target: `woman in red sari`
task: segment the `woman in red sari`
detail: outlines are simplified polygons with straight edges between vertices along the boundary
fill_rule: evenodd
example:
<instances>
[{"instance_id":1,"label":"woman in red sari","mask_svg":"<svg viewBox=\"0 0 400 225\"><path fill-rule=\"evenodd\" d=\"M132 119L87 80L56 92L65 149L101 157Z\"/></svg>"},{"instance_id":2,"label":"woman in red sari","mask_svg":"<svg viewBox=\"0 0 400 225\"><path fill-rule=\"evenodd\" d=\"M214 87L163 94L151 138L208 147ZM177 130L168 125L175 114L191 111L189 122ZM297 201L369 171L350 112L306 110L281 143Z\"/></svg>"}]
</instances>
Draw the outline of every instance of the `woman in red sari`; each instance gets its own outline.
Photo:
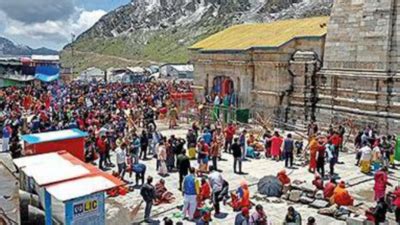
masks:
<instances>
[{"instance_id":1,"label":"woman in red sari","mask_svg":"<svg viewBox=\"0 0 400 225\"><path fill-rule=\"evenodd\" d=\"M392 185L388 182L387 169L388 168L384 167L382 169L375 174L374 178L375 182L374 187L374 200L377 201L382 198L385 197L386 193L386 189L387 185L391 186Z\"/></svg>"},{"instance_id":2,"label":"woman in red sari","mask_svg":"<svg viewBox=\"0 0 400 225\"><path fill-rule=\"evenodd\" d=\"M271 154L273 159L279 160L281 155L281 148L283 141L282 136L281 138L279 134L276 130L274 134L274 135L271 139Z\"/></svg>"}]
</instances>

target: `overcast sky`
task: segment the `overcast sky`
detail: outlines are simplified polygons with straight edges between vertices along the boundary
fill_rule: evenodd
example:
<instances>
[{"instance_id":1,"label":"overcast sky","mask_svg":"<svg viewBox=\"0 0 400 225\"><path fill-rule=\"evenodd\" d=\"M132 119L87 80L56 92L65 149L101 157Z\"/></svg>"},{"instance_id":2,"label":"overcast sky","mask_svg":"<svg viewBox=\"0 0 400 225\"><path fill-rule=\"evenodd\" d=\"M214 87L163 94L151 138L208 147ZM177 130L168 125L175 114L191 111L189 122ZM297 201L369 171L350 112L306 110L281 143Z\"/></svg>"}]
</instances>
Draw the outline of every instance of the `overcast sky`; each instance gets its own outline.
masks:
<instances>
[{"instance_id":1,"label":"overcast sky","mask_svg":"<svg viewBox=\"0 0 400 225\"><path fill-rule=\"evenodd\" d=\"M71 33L78 35L90 27L107 12L131 1L129 0L0 0L0 36L8 38L16 43L27 45L34 48L42 47L46 47L59 50L71 40Z\"/></svg>"}]
</instances>

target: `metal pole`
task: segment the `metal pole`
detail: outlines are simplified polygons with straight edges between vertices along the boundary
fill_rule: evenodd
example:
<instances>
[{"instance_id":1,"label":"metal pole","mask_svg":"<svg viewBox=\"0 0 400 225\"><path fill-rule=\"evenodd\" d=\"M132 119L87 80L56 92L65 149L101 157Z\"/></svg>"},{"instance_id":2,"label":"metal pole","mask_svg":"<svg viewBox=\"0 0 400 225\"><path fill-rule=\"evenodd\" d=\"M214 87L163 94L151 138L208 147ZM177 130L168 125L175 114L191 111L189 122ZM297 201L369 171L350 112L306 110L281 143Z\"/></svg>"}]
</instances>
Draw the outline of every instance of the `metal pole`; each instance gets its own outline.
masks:
<instances>
[{"instance_id":1,"label":"metal pole","mask_svg":"<svg viewBox=\"0 0 400 225\"><path fill-rule=\"evenodd\" d=\"M73 77L74 75L74 71L75 73L74 68L75 63L74 56L74 46L75 34L71 33L71 54L72 66L71 71Z\"/></svg>"}]
</instances>

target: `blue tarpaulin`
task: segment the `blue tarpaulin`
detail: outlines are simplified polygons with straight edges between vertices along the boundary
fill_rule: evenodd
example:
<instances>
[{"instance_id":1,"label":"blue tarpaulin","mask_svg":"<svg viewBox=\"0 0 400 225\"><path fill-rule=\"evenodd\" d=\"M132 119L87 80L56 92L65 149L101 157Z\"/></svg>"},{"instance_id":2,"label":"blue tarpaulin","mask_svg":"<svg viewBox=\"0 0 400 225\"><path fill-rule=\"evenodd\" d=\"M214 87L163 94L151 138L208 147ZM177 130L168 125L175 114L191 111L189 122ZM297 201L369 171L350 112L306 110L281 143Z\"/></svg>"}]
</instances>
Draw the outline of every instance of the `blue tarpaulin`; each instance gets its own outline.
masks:
<instances>
[{"instance_id":1,"label":"blue tarpaulin","mask_svg":"<svg viewBox=\"0 0 400 225\"><path fill-rule=\"evenodd\" d=\"M60 75L60 69L56 67L52 66L38 66L37 68L36 66L35 77L35 78L43 82L51 82L55 80L59 79Z\"/></svg>"},{"instance_id":2,"label":"blue tarpaulin","mask_svg":"<svg viewBox=\"0 0 400 225\"><path fill-rule=\"evenodd\" d=\"M78 129L66 129L68 130L63 130L51 132L46 132L34 134L22 135L22 140L28 143L29 144L36 144L45 142L49 142L63 140L80 138L89 136L87 135L89 134Z\"/></svg>"}]
</instances>

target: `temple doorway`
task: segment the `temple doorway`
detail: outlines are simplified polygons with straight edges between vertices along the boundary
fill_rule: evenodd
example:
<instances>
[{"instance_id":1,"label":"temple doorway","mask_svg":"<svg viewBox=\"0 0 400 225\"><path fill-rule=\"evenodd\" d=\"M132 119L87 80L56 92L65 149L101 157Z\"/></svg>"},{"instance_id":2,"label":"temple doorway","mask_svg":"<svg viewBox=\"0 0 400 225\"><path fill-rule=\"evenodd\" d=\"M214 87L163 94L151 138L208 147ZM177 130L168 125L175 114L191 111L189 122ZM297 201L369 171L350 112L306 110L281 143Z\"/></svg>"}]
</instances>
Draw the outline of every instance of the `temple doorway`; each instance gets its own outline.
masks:
<instances>
[{"instance_id":1,"label":"temple doorway","mask_svg":"<svg viewBox=\"0 0 400 225\"><path fill-rule=\"evenodd\" d=\"M235 91L235 87L234 82L230 77L224 76L218 76L214 78L212 88L212 95L214 100L217 97L226 105L236 106L237 98Z\"/></svg>"}]
</instances>

